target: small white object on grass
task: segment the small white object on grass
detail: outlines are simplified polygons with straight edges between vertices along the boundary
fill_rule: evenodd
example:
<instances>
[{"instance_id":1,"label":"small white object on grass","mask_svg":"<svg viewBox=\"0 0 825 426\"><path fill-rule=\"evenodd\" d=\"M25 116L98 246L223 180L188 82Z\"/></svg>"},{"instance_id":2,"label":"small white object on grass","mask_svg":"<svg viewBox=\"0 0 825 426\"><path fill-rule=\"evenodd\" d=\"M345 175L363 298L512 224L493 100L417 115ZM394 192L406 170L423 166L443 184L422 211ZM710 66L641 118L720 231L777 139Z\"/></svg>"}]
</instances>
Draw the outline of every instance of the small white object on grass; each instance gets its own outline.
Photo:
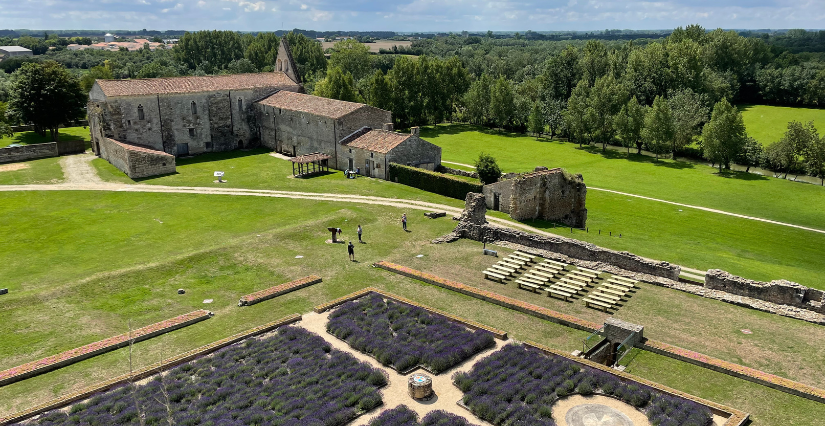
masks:
<instances>
[{"instance_id":1,"label":"small white object on grass","mask_svg":"<svg viewBox=\"0 0 825 426\"><path fill-rule=\"evenodd\" d=\"M420 254L415 257L420 258L424 256L423 254Z\"/></svg>"},{"instance_id":2,"label":"small white object on grass","mask_svg":"<svg viewBox=\"0 0 825 426\"><path fill-rule=\"evenodd\" d=\"M202 302L205 304L211 304L213 301L213 299L206 299Z\"/></svg>"},{"instance_id":3,"label":"small white object on grass","mask_svg":"<svg viewBox=\"0 0 825 426\"><path fill-rule=\"evenodd\" d=\"M299 255L295 256L296 259L300 259L304 257L305 256Z\"/></svg>"},{"instance_id":4,"label":"small white object on grass","mask_svg":"<svg viewBox=\"0 0 825 426\"><path fill-rule=\"evenodd\" d=\"M153 219L156 221L160 223L161 224L163 224L163 222L158 219Z\"/></svg>"},{"instance_id":5,"label":"small white object on grass","mask_svg":"<svg viewBox=\"0 0 825 426\"><path fill-rule=\"evenodd\" d=\"M684 210L680 209L677 211L681 212Z\"/></svg>"}]
</instances>

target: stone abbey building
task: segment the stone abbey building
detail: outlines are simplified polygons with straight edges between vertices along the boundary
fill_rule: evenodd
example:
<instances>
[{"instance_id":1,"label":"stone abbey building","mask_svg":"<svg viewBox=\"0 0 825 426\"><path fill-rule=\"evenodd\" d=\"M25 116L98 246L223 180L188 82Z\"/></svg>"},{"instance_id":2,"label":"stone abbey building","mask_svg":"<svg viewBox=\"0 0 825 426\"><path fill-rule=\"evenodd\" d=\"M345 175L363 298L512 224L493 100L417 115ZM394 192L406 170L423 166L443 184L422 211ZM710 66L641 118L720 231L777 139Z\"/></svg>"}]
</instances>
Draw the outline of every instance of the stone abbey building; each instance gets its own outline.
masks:
<instances>
[{"instance_id":1,"label":"stone abbey building","mask_svg":"<svg viewBox=\"0 0 825 426\"><path fill-rule=\"evenodd\" d=\"M293 156L322 152L330 156L330 165L341 170L359 168L364 175L386 179L385 171L389 162L412 165L432 170L440 164L442 149L419 138L416 127L408 135L392 131L391 113L365 104L334 100L305 94L301 79L285 38L281 38L274 72L265 73L124 80L97 80L89 95L88 111L93 151L133 178L138 178L175 172L175 157L263 146Z\"/></svg>"}]
</instances>

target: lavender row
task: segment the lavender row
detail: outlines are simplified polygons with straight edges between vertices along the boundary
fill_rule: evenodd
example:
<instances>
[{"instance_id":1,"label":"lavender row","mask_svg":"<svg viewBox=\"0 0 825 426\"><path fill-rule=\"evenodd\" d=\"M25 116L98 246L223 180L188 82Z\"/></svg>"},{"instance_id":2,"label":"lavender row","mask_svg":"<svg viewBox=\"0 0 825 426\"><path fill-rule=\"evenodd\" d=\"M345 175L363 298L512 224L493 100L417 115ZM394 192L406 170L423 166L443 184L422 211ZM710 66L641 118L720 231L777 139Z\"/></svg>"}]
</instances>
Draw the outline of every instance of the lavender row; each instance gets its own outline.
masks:
<instances>
[{"instance_id":1,"label":"lavender row","mask_svg":"<svg viewBox=\"0 0 825 426\"><path fill-rule=\"evenodd\" d=\"M370 421L368 426L476 426L471 424L463 417L440 410L430 412L419 422L417 414L406 406L401 405L393 409L386 411L379 416Z\"/></svg>"},{"instance_id":2,"label":"lavender row","mask_svg":"<svg viewBox=\"0 0 825 426\"><path fill-rule=\"evenodd\" d=\"M539 426L555 426L551 409L554 402L560 398L573 394L589 395L597 392L617 398L644 411L654 426L708 426L713 416L708 408L686 399L669 396L641 384L623 382L614 375L584 366L562 357L553 356L519 345L507 345L499 351L475 364L471 372L455 374L454 382L465 394L462 401L477 416L496 425L527 424Z\"/></svg>"},{"instance_id":3,"label":"lavender row","mask_svg":"<svg viewBox=\"0 0 825 426\"><path fill-rule=\"evenodd\" d=\"M344 352L334 350L319 336L297 327L283 327L270 337L247 340L243 343L225 348L212 355L177 367L143 385L127 385L95 396L84 402L73 405L68 411L53 411L33 420L37 425L161 425L174 424L179 426L208 425L234 426L249 425L291 425L333 426L347 424L359 414L383 404L378 389L387 383L384 374Z\"/></svg>"},{"instance_id":4,"label":"lavender row","mask_svg":"<svg viewBox=\"0 0 825 426\"><path fill-rule=\"evenodd\" d=\"M420 308L388 300L377 294L371 294L356 300L345 303L331 313L327 327L327 331L348 343L355 349L373 356L381 363L402 372L419 365L423 365L436 374L443 372L495 344L492 334L484 330L472 331L441 316L432 314Z\"/></svg>"}]
</instances>

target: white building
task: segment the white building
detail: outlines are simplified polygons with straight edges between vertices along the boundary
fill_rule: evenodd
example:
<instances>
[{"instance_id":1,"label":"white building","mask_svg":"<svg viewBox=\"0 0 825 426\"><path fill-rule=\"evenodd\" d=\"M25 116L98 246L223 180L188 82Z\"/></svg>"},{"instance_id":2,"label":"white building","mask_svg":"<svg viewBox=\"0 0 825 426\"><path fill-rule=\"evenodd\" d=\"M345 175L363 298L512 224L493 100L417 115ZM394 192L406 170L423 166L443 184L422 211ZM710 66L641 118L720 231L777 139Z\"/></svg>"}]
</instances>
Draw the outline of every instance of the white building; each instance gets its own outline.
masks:
<instances>
[{"instance_id":1,"label":"white building","mask_svg":"<svg viewBox=\"0 0 825 426\"><path fill-rule=\"evenodd\" d=\"M23 47L17 46L0 46L0 54L7 58L18 56L32 56L33 52L29 49Z\"/></svg>"},{"instance_id":2,"label":"white building","mask_svg":"<svg viewBox=\"0 0 825 426\"><path fill-rule=\"evenodd\" d=\"M112 34L110 33L106 33L104 37L104 42L108 43L116 41L115 40L115 36Z\"/></svg>"}]
</instances>

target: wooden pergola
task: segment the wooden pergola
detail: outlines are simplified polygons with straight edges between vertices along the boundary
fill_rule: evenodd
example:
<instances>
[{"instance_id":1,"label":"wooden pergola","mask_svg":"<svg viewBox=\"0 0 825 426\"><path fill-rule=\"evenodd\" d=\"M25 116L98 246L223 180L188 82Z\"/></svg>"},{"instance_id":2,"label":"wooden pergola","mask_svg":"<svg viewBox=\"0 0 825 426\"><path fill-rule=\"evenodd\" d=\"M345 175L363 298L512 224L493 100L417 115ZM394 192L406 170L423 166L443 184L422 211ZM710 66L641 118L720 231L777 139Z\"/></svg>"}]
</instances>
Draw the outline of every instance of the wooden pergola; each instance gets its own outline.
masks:
<instances>
[{"instance_id":1,"label":"wooden pergola","mask_svg":"<svg viewBox=\"0 0 825 426\"><path fill-rule=\"evenodd\" d=\"M329 171L328 161L332 156L319 152L299 156L289 159L292 163L293 175L298 177L326 171ZM296 173L296 164L298 165L297 174Z\"/></svg>"}]
</instances>

